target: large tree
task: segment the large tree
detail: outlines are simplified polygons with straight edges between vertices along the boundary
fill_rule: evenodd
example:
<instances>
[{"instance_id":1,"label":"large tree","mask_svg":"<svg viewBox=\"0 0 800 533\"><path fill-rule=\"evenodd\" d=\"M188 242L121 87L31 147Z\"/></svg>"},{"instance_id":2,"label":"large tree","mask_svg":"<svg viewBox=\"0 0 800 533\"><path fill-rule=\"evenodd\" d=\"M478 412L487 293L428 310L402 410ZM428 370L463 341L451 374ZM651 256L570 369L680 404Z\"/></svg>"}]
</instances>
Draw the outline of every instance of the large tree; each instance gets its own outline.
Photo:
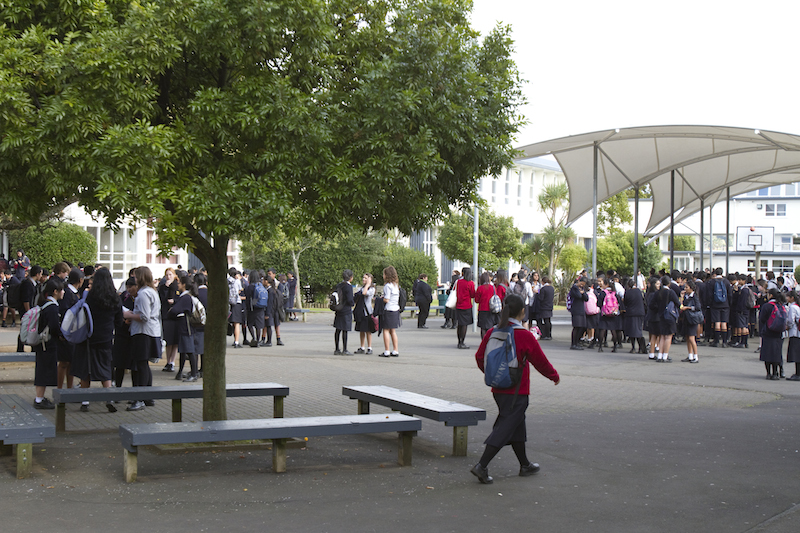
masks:
<instances>
[{"instance_id":1,"label":"large tree","mask_svg":"<svg viewBox=\"0 0 800 533\"><path fill-rule=\"evenodd\" d=\"M343 228L397 228L407 234L448 213L451 205L466 208L473 200L478 179L511 164L511 139L519 127L520 81L512 60L508 28L497 28L481 41L468 23L470 0L165 0L156 2L31 0L6 0L0 13L0 181L4 207L13 217L33 219L70 197L107 217L113 227L126 216L153 220L161 247L189 246L209 270L209 296L204 389L204 419L225 419L225 323L228 310L225 277L229 239L267 233L288 214L323 234Z\"/></svg>"},{"instance_id":2,"label":"large tree","mask_svg":"<svg viewBox=\"0 0 800 533\"><path fill-rule=\"evenodd\" d=\"M515 227L513 219L509 217L498 216L489 210L481 210L478 217L479 231L478 262L480 266L486 269L493 270L501 268L508 268L509 259L518 259L522 250L521 240L522 232ZM452 212L443 222L439 230L438 243L441 250L447 257L471 264L474 258L474 222L472 216L462 212Z\"/></svg>"}]
</instances>

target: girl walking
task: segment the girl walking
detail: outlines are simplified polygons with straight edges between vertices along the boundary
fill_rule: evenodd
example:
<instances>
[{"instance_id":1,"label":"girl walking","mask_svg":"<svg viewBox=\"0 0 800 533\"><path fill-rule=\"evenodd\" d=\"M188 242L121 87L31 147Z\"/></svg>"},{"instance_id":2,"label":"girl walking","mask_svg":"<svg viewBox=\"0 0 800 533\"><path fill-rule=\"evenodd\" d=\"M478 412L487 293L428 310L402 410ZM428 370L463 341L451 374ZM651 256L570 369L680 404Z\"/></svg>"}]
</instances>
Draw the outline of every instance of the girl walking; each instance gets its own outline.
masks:
<instances>
[{"instance_id":1,"label":"girl walking","mask_svg":"<svg viewBox=\"0 0 800 533\"><path fill-rule=\"evenodd\" d=\"M465 340L467 331L467 326L473 324L473 315L472 302L476 295L475 285L472 279L472 270L468 267L462 268L462 278L457 281L456 288L457 299L456 306L457 336L459 349L467 349L470 347L465 344Z\"/></svg>"}]
</instances>

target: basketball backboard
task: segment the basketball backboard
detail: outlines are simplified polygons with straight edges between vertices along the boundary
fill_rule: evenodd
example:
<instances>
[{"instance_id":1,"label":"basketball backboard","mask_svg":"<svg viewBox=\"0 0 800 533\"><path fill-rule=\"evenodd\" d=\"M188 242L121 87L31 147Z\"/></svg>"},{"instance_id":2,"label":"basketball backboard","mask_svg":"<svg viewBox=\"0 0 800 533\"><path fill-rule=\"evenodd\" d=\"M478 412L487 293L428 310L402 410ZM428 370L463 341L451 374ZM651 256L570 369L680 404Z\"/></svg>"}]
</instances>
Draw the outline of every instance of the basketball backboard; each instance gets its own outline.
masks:
<instances>
[{"instance_id":1,"label":"basketball backboard","mask_svg":"<svg viewBox=\"0 0 800 533\"><path fill-rule=\"evenodd\" d=\"M774 252L774 227L756 226L739 226L736 232L736 252Z\"/></svg>"}]
</instances>

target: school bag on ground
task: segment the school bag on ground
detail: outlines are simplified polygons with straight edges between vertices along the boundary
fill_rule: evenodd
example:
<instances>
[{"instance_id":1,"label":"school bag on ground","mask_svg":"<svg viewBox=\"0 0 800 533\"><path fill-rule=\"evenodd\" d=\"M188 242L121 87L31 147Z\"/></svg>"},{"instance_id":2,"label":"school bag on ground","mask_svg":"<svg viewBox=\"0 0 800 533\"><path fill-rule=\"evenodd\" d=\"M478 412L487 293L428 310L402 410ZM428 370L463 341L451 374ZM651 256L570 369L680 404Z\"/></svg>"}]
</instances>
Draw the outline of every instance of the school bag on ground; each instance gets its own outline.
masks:
<instances>
[{"instance_id":1,"label":"school bag on ground","mask_svg":"<svg viewBox=\"0 0 800 533\"><path fill-rule=\"evenodd\" d=\"M339 285L330 295L329 300L329 309L336 312L341 311L344 307L344 295Z\"/></svg>"},{"instance_id":2,"label":"school bag on ground","mask_svg":"<svg viewBox=\"0 0 800 533\"><path fill-rule=\"evenodd\" d=\"M606 291L604 299L602 306L602 312L603 316L615 316L619 314L619 304L616 295L613 291Z\"/></svg>"},{"instance_id":3,"label":"school bag on ground","mask_svg":"<svg viewBox=\"0 0 800 533\"><path fill-rule=\"evenodd\" d=\"M69 309L65 313L61 325L61 334L67 341L73 344L78 344L87 340L93 334L93 320L92 315L86 300L89 292L85 292L84 297L79 300Z\"/></svg>"},{"instance_id":4,"label":"school bag on ground","mask_svg":"<svg viewBox=\"0 0 800 533\"><path fill-rule=\"evenodd\" d=\"M781 333L787 329L788 324L786 307L773 300L773 309L767 320L767 329L775 333Z\"/></svg>"},{"instance_id":5,"label":"school bag on ground","mask_svg":"<svg viewBox=\"0 0 800 533\"><path fill-rule=\"evenodd\" d=\"M269 299L269 293L267 288L262 285L264 284L257 282L255 286L254 292L256 297L253 305L255 308L264 309L268 307Z\"/></svg>"},{"instance_id":6,"label":"school bag on ground","mask_svg":"<svg viewBox=\"0 0 800 533\"><path fill-rule=\"evenodd\" d=\"M719 303L723 303L727 301L727 292L725 289L724 283L720 278L715 282L713 296L715 302Z\"/></svg>"},{"instance_id":7,"label":"school bag on ground","mask_svg":"<svg viewBox=\"0 0 800 533\"><path fill-rule=\"evenodd\" d=\"M196 296L191 296L192 302L192 311L189 320L190 324L196 326L204 326L206 323L206 310L204 306L200 300Z\"/></svg>"},{"instance_id":8,"label":"school bag on ground","mask_svg":"<svg viewBox=\"0 0 800 533\"><path fill-rule=\"evenodd\" d=\"M20 338L23 343L30 346L35 346L49 341L51 337L49 326L40 333L38 331L39 324L43 308L56 304L51 300L49 300L41 306L36 306L32 308L23 316L21 321Z\"/></svg>"},{"instance_id":9,"label":"school bag on ground","mask_svg":"<svg viewBox=\"0 0 800 533\"><path fill-rule=\"evenodd\" d=\"M514 335L514 329L520 329L517 327L495 328L486 344L484 363L485 385L505 390L519 384L522 374L522 369L517 358Z\"/></svg>"}]
</instances>

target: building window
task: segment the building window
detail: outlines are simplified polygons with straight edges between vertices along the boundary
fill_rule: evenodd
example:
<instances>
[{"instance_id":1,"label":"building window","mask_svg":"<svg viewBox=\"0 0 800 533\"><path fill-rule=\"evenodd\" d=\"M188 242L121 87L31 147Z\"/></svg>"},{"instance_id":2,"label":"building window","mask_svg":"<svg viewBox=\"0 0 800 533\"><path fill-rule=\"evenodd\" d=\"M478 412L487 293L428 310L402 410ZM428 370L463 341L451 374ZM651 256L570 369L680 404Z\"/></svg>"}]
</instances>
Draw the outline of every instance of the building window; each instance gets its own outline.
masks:
<instances>
[{"instance_id":1,"label":"building window","mask_svg":"<svg viewBox=\"0 0 800 533\"><path fill-rule=\"evenodd\" d=\"M794 269L794 265L793 260L773 260L772 267L773 271L778 272L784 273L788 272L793 273Z\"/></svg>"},{"instance_id":2,"label":"building window","mask_svg":"<svg viewBox=\"0 0 800 533\"><path fill-rule=\"evenodd\" d=\"M786 204L775 204L769 203L765 205L766 213L765 211L766 216L771 217L786 217Z\"/></svg>"},{"instance_id":3,"label":"building window","mask_svg":"<svg viewBox=\"0 0 800 533\"><path fill-rule=\"evenodd\" d=\"M795 196L796 192L796 187L794 183L790 183L792 184L787 184L785 185L786 191L786 196Z\"/></svg>"},{"instance_id":4,"label":"building window","mask_svg":"<svg viewBox=\"0 0 800 533\"><path fill-rule=\"evenodd\" d=\"M780 185L776 185L769 188L769 195L772 196L780 196L781 192L781 187Z\"/></svg>"},{"instance_id":5,"label":"building window","mask_svg":"<svg viewBox=\"0 0 800 533\"><path fill-rule=\"evenodd\" d=\"M769 194L769 190L768 188L758 189L758 196L766 196Z\"/></svg>"},{"instance_id":6,"label":"building window","mask_svg":"<svg viewBox=\"0 0 800 533\"><path fill-rule=\"evenodd\" d=\"M768 260L761 260L760 262L761 266L760 270L760 274L765 274L769 269L768 264ZM755 260L747 260L747 272L754 272L755 268Z\"/></svg>"},{"instance_id":7,"label":"building window","mask_svg":"<svg viewBox=\"0 0 800 533\"><path fill-rule=\"evenodd\" d=\"M780 241L779 250L786 251L792 251L792 235L784 235L780 237Z\"/></svg>"},{"instance_id":8,"label":"building window","mask_svg":"<svg viewBox=\"0 0 800 533\"><path fill-rule=\"evenodd\" d=\"M497 180L493 179L492 181L492 185L491 190L492 194L496 194L496 188Z\"/></svg>"}]
</instances>

